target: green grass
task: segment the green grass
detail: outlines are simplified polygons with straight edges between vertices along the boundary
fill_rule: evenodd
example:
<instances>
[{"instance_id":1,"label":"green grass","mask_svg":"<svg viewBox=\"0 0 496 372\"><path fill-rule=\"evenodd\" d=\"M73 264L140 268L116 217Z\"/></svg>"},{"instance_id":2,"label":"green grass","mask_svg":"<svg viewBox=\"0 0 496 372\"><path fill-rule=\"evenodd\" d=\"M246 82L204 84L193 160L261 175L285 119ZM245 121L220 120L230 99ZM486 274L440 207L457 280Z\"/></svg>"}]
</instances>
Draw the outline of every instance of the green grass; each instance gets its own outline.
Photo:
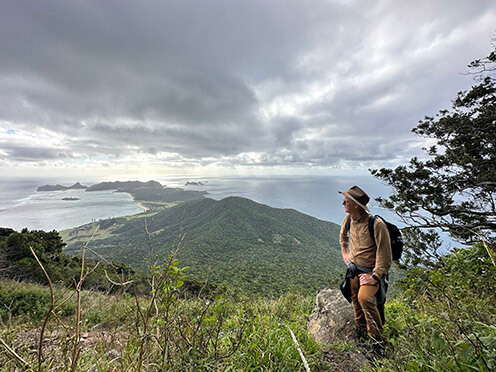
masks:
<instances>
[{"instance_id":1,"label":"green grass","mask_svg":"<svg viewBox=\"0 0 496 372\"><path fill-rule=\"evenodd\" d=\"M84 339L76 371L87 371L95 364L103 371L230 371L303 371L303 365L289 332L290 328L295 334L312 371L331 371L333 366L324 360L331 347L335 356L357 352L353 343L341 342L325 347L316 344L307 333L307 322L314 305L314 295L288 292L276 298L236 295L231 291L215 296L215 289L207 295L187 295L179 290L185 283L184 273L188 272L173 259L169 264L154 268L154 289L137 298L129 294L111 295L89 291L81 292L81 331ZM436 269L414 268L402 279L395 297L388 300L386 307L386 336L392 345L387 356L364 368L368 371L382 372L415 371L490 371L496 368L496 270L482 246L475 246L445 257ZM0 338L22 359L36 369L38 365L37 343L44 318L50 302L49 290L43 286L0 279ZM72 296L65 300L59 298L56 316L50 317L45 333L41 371L70 370L70 360L75 340L76 297ZM0 371L27 370L18 358L14 358L5 346L0 345ZM72 292L58 286L55 291L56 298L69 296ZM153 292L156 296L154 304L150 299Z\"/></svg>"},{"instance_id":2,"label":"green grass","mask_svg":"<svg viewBox=\"0 0 496 372\"><path fill-rule=\"evenodd\" d=\"M87 242L93 234L95 230L99 225L99 223L96 222L84 225L84 229L80 228L69 229L61 231L59 233L63 241L67 243L78 243L81 245ZM107 239L112 237L115 235L115 231L123 226L119 224L115 224L106 228L99 227L93 237L93 240L103 239Z\"/></svg>"},{"instance_id":3,"label":"green grass","mask_svg":"<svg viewBox=\"0 0 496 372\"><path fill-rule=\"evenodd\" d=\"M123 217L127 220L126 221L136 220L134 219L148 218L152 217L158 212L151 212L149 213L142 213L134 215Z\"/></svg>"},{"instance_id":4,"label":"green grass","mask_svg":"<svg viewBox=\"0 0 496 372\"><path fill-rule=\"evenodd\" d=\"M148 332L144 332L143 325L137 312L136 299L129 295L109 296L94 292L82 291L82 329L85 339L77 370L85 371L98 362L101 371L136 370L140 352L144 352L140 360L142 370L201 371L205 370L220 371L232 370L293 371L303 370L302 362L289 333L290 328L295 333L313 371L331 370L324 361L319 346L308 337L306 330L307 317L313 306L313 296L304 296L297 294L287 294L276 299L252 298L232 298L220 296L213 300L197 299L184 299L163 291L157 303L160 312L152 311ZM37 366L36 343L49 296L47 288L41 286L1 280L0 294L7 292L11 293L10 298L23 298L38 306L20 306L22 311L10 312L3 310L0 337L32 366ZM49 323L46 334L44 371L64 370L68 367L72 340L53 317ZM0 364L11 371L22 366L0 345ZM72 298L67 305L69 311L61 315L61 322L73 331L75 303ZM143 312L149 304L149 299L142 297L137 299ZM119 353L119 362L111 361L111 353ZM163 347L167 347L169 354L164 358ZM143 338L146 334L154 339Z\"/></svg>"}]
</instances>

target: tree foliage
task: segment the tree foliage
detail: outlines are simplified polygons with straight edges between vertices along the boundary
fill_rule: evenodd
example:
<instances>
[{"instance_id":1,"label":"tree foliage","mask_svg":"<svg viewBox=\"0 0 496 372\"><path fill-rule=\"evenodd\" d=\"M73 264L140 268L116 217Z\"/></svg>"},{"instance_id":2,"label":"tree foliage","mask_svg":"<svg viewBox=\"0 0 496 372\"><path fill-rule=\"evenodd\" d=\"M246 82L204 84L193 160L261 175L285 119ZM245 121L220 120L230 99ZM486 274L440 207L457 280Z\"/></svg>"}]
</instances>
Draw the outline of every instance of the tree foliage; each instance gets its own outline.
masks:
<instances>
[{"instance_id":1,"label":"tree foliage","mask_svg":"<svg viewBox=\"0 0 496 372\"><path fill-rule=\"evenodd\" d=\"M488 241L494 241L496 226L496 81L494 72L496 68L496 49L486 59L473 61L469 66L478 78L477 84L467 91L459 92L450 109L442 110L433 117L426 116L412 131L418 135L435 141L435 145L425 149L428 156L427 161L414 157L408 164L391 169L370 170L374 176L383 180L393 187L396 193L388 199L378 199L382 205L395 211L407 225L422 228L438 228L449 233L455 239L466 244L474 243L483 237Z\"/></svg>"},{"instance_id":2,"label":"tree foliage","mask_svg":"<svg viewBox=\"0 0 496 372\"><path fill-rule=\"evenodd\" d=\"M179 236L183 236L177 256L181 263L191 267L187 274L192 278L234 288L245 293L272 295L276 296L289 290L313 293L327 284L330 277L342 274L343 266L339 251L339 226L330 222L320 220L293 210L272 208L243 198L230 197L219 201L207 198L184 203L157 212L152 219L138 218L116 218L100 224L101 237L95 237L91 245L93 250L111 260L117 260L133 266L143 268L149 265L150 249L144 226L145 222L150 233L150 240L154 248L153 254L163 260L176 245ZM78 254L82 243L94 227L88 224L68 234L66 253ZM111 227L104 232L104 227ZM93 257L88 251L88 257Z\"/></svg>"},{"instance_id":3,"label":"tree foliage","mask_svg":"<svg viewBox=\"0 0 496 372\"><path fill-rule=\"evenodd\" d=\"M80 276L81 264L81 258L69 256L62 253L62 249L66 245L57 231L46 232L41 230L32 230L24 229L20 232L5 228L0 228L0 278L8 278L23 281L28 281L48 284L45 275L30 250L31 247L53 282L69 286ZM128 276L134 274L134 270L122 263L114 262L111 269L109 265L99 264L93 260L86 261L89 272L84 283L84 288L111 292L114 288L110 282L106 279L104 271L114 272L118 275Z\"/></svg>"}]
</instances>

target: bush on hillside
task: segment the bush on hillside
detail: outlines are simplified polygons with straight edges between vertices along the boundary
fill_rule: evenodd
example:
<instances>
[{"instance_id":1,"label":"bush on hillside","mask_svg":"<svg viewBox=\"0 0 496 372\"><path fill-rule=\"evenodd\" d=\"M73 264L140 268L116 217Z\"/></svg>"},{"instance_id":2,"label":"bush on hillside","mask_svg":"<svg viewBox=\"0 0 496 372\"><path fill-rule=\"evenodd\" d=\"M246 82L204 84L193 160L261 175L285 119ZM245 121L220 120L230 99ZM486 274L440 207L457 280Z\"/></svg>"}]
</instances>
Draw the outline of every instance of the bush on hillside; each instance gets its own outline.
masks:
<instances>
[{"instance_id":1,"label":"bush on hillside","mask_svg":"<svg viewBox=\"0 0 496 372\"><path fill-rule=\"evenodd\" d=\"M394 346L394 351L390 360L383 360L378 370L383 371L488 371L496 369L496 279L496 269L482 243L468 249L460 249L440 259L440 269L418 268L410 270L401 282L402 295L397 297L386 307L388 322L386 326L389 337Z\"/></svg>"},{"instance_id":2,"label":"bush on hillside","mask_svg":"<svg viewBox=\"0 0 496 372\"><path fill-rule=\"evenodd\" d=\"M3 304L0 308L0 319L3 321L14 318L20 318L17 320L27 320L30 322L37 323L45 316L51 301L49 292L44 288L32 285L25 285L21 286L16 284L15 282L11 283L4 281L0 281L0 304ZM65 303L59 308L57 312L59 316L68 316L74 314L75 310L75 306L74 301Z\"/></svg>"}]
</instances>

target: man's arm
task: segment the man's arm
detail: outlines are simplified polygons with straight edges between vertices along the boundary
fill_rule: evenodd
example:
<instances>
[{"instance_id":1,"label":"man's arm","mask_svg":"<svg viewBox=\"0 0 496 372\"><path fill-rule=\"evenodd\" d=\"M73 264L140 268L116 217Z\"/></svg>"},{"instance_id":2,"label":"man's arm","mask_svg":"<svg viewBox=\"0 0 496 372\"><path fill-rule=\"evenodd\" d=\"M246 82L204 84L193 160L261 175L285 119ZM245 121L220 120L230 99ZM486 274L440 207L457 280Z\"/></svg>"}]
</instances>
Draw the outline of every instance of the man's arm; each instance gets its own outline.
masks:
<instances>
[{"instance_id":1,"label":"man's arm","mask_svg":"<svg viewBox=\"0 0 496 372\"><path fill-rule=\"evenodd\" d=\"M390 237L387 228L386 224L380 219L376 219L374 225L374 229L375 239L377 247L375 267L374 268L373 273L376 278L381 279L388 271L392 264L392 255Z\"/></svg>"},{"instance_id":2,"label":"man's arm","mask_svg":"<svg viewBox=\"0 0 496 372\"><path fill-rule=\"evenodd\" d=\"M345 217L341 226L340 235L340 242L342 257L345 263L347 264L351 262L349 253L348 249L349 245L348 230L347 225L348 217L348 213Z\"/></svg>"}]
</instances>

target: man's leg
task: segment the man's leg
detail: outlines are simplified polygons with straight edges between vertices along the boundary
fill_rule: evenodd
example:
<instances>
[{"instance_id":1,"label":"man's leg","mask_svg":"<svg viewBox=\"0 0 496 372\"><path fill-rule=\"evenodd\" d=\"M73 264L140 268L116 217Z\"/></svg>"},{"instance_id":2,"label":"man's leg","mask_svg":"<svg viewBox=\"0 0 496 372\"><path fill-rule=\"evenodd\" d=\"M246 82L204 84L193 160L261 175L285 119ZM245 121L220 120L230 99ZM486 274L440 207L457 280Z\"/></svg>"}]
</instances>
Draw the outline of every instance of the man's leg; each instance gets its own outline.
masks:
<instances>
[{"instance_id":1,"label":"man's leg","mask_svg":"<svg viewBox=\"0 0 496 372\"><path fill-rule=\"evenodd\" d=\"M359 278L355 277L350 279L351 296L354 308L355 317L355 321L356 327L360 330L367 330L367 321L361 305L359 301L359 291L360 287L359 282Z\"/></svg>"},{"instance_id":2,"label":"man's leg","mask_svg":"<svg viewBox=\"0 0 496 372\"><path fill-rule=\"evenodd\" d=\"M378 289L378 284L374 285L366 285L360 286L358 292L357 296L358 302L361 308L365 318L367 330L370 335L377 340L382 340L382 333L383 329L380 314L374 301L374 296Z\"/></svg>"}]
</instances>

